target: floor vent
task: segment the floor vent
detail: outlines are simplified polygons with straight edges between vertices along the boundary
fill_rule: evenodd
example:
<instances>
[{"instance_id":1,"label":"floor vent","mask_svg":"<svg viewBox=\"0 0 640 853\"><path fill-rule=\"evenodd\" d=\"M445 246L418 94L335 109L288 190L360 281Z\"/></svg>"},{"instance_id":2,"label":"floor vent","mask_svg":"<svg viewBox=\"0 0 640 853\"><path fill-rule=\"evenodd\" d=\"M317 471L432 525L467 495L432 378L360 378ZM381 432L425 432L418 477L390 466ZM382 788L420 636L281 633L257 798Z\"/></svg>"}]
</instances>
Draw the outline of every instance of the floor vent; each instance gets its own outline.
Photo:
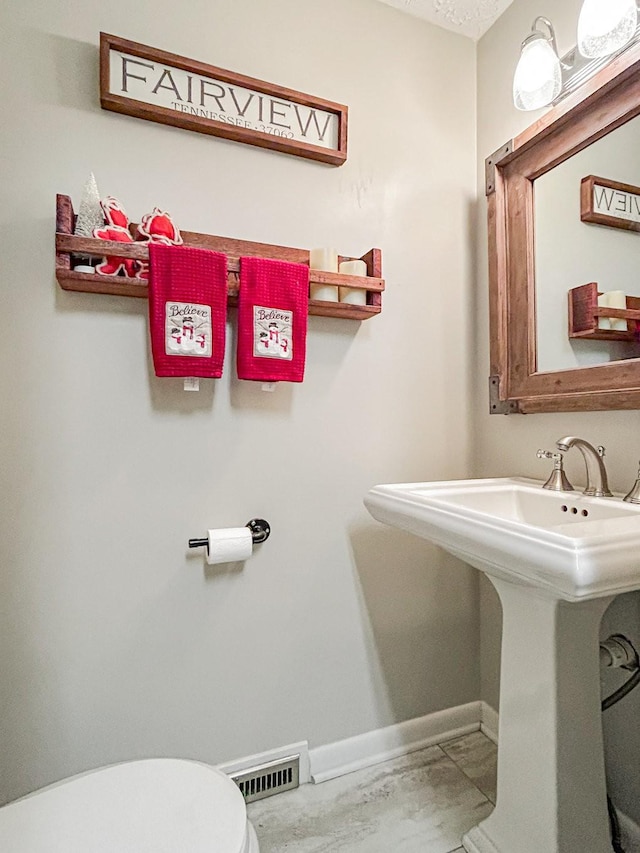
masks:
<instances>
[{"instance_id":1,"label":"floor vent","mask_svg":"<svg viewBox=\"0 0 640 853\"><path fill-rule=\"evenodd\" d=\"M238 785L247 803L268 797L295 788L299 787L299 773L300 755L294 755L231 774L230 778Z\"/></svg>"}]
</instances>

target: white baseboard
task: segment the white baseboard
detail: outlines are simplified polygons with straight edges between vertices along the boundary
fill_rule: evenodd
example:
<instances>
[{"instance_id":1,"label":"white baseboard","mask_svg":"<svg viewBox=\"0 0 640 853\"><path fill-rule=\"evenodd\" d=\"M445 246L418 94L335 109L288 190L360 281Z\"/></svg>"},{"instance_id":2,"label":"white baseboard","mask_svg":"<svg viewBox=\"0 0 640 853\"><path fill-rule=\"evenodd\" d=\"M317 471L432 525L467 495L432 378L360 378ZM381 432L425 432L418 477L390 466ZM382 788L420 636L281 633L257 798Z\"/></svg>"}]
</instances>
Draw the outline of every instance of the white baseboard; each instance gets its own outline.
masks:
<instances>
[{"instance_id":1,"label":"white baseboard","mask_svg":"<svg viewBox=\"0 0 640 853\"><path fill-rule=\"evenodd\" d=\"M479 730L496 743L498 738L498 713L484 701L476 701L403 722L309 750L307 741L291 744L217 765L217 768L228 775L298 754L300 758L300 784L325 781ZM640 832L633 822L626 818L627 822ZM630 853L640 853L635 847Z\"/></svg>"},{"instance_id":2,"label":"white baseboard","mask_svg":"<svg viewBox=\"0 0 640 853\"><path fill-rule=\"evenodd\" d=\"M250 768L259 766L295 755L300 755L299 772L299 780L300 784L311 782L308 742L303 741L245 757L229 762L217 765L217 769L228 775L234 774Z\"/></svg>"},{"instance_id":3,"label":"white baseboard","mask_svg":"<svg viewBox=\"0 0 640 853\"><path fill-rule=\"evenodd\" d=\"M499 721L499 717L498 712L482 700L481 706L480 730L491 740L496 744L498 743Z\"/></svg>"},{"instance_id":4,"label":"white baseboard","mask_svg":"<svg viewBox=\"0 0 640 853\"><path fill-rule=\"evenodd\" d=\"M309 750L312 782L318 783L386 761L453 738L479 730L487 716L487 736L492 737L488 730L497 730L497 714L493 712L495 719L485 710L490 708L479 701L447 709Z\"/></svg>"},{"instance_id":5,"label":"white baseboard","mask_svg":"<svg viewBox=\"0 0 640 853\"><path fill-rule=\"evenodd\" d=\"M626 853L640 853L640 827L629 817L620 811L617 811L621 834L622 845Z\"/></svg>"}]
</instances>

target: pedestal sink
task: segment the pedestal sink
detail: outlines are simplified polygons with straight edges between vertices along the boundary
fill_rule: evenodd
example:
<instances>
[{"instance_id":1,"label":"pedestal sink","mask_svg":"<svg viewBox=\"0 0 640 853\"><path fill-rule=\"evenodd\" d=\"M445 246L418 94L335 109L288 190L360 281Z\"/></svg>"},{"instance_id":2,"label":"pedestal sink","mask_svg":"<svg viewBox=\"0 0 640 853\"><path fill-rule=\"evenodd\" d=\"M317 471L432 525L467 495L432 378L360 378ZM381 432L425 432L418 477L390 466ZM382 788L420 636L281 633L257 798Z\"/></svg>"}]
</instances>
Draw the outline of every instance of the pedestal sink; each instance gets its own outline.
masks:
<instances>
[{"instance_id":1,"label":"pedestal sink","mask_svg":"<svg viewBox=\"0 0 640 853\"><path fill-rule=\"evenodd\" d=\"M640 588L640 508L616 498L587 497L576 492L543 491L540 482L519 478L380 485L367 493L364 501L373 518L430 540L487 575L501 598L503 616L497 804L492 814L462 839L467 853L611 853L607 812L599 680L599 626L602 615L615 594Z\"/></svg>"}]
</instances>

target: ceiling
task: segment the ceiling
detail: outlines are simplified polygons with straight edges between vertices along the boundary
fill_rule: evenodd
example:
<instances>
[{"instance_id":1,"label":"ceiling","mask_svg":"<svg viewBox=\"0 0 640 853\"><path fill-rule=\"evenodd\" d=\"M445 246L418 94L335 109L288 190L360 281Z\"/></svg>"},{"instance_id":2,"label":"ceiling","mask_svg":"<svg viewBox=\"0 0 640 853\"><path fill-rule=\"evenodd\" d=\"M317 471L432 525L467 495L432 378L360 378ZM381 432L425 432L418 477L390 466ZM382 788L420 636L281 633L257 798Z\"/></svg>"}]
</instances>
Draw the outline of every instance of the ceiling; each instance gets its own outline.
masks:
<instances>
[{"instance_id":1,"label":"ceiling","mask_svg":"<svg viewBox=\"0 0 640 853\"><path fill-rule=\"evenodd\" d=\"M445 28L476 40L482 36L509 5L514 0L379 0L386 4Z\"/></svg>"}]
</instances>

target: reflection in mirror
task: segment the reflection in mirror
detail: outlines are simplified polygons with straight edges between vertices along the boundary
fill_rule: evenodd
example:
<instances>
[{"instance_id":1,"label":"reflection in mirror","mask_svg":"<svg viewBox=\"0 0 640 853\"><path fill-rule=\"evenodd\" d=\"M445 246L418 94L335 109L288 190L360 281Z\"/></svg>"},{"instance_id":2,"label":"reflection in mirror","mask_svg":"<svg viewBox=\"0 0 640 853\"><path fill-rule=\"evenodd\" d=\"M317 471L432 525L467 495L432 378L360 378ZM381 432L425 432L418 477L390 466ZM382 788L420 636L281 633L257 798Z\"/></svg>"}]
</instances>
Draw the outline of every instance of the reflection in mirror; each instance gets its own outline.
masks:
<instances>
[{"instance_id":1,"label":"reflection in mirror","mask_svg":"<svg viewBox=\"0 0 640 853\"><path fill-rule=\"evenodd\" d=\"M640 116L612 132L546 173L534 182L535 202L535 237L537 368L541 372L562 370L640 357L640 343L634 340L624 341L568 338L568 290L595 281L599 293L617 291L640 298L640 232L581 221L581 182L586 176L593 175L612 181L640 187ZM629 203L638 203L616 189L595 187L596 197L602 207L613 215L629 216ZM634 334L636 322L602 318L597 322L601 329L625 329Z\"/></svg>"}]
</instances>

